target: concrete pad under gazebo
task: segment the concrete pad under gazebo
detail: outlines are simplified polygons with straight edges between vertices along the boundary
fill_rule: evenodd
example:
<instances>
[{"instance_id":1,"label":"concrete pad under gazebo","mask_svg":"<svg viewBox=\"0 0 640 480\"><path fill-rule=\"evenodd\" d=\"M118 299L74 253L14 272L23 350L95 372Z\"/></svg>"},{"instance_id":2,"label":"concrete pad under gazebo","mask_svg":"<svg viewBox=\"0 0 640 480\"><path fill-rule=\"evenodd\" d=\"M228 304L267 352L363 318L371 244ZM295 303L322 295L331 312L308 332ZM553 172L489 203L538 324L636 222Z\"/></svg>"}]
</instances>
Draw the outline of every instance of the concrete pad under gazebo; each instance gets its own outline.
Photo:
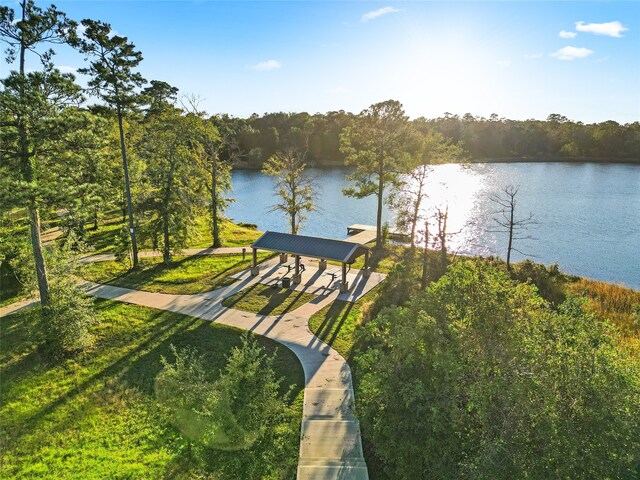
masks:
<instances>
[{"instance_id":1,"label":"concrete pad under gazebo","mask_svg":"<svg viewBox=\"0 0 640 480\"><path fill-rule=\"evenodd\" d=\"M347 265L353 264L358 257L365 255L365 263L362 273L365 278L370 276L369 260L370 248L360 243L306 236L267 231L251 245L252 251L252 260L251 276L259 276L259 267L257 261L257 250L265 250L280 253L280 263L286 263L289 255L293 255L295 260L293 268L294 273L290 280L294 285L301 283L301 257L308 257L319 259L318 270L323 271L327 269L327 260L341 262L341 274L340 291L344 293L349 291L349 283L347 277Z\"/></svg>"}]
</instances>

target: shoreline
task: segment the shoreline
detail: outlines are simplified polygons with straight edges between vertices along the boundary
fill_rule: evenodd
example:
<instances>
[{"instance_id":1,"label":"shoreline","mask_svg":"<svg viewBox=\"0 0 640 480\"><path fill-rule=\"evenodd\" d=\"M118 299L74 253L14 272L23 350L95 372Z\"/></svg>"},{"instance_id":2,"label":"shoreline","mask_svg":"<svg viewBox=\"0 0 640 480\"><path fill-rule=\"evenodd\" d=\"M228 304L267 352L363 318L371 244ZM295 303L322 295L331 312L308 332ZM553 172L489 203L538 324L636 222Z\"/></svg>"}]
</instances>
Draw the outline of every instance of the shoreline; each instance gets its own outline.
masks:
<instances>
[{"instance_id":1,"label":"shoreline","mask_svg":"<svg viewBox=\"0 0 640 480\"><path fill-rule=\"evenodd\" d=\"M595 157L507 157L505 158L490 158L472 159L467 162L457 162L461 164L505 164L512 163L516 164L527 163L555 163L578 164L622 165L640 165L640 158L617 158ZM340 162L324 162L321 164L309 164L308 167L315 169L332 169L351 168ZM263 165L250 165L242 164L240 165L234 165L231 169L241 171L260 171Z\"/></svg>"}]
</instances>

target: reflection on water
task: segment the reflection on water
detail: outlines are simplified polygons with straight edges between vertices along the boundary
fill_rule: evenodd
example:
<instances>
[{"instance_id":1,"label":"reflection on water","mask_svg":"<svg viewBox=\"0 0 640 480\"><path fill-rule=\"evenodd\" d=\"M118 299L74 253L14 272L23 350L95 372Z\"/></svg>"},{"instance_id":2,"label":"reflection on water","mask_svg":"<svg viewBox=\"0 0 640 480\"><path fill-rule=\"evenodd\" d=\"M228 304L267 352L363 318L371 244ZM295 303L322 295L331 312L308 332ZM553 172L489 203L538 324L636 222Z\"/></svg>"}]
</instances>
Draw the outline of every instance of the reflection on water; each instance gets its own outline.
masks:
<instances>
[{"instance_id":1,"label":"reflection on water","mask_svg":"<svg viewBox=\"0 0 640 480\"><path fill-rule=\"evenodd\" d=\"M444 165L435 167L429 178L427 208L449 206L448 232L459 232L450 239L450 247L459 253L504 256L506 241L504 235L487 232L497 207L487 198L509 184L519 187L517 211L522 217L532 212L539 222L529 232L536 239L522 241L517 245L519 249L531 255L534 260L549 264L557 261L563 270L576 274L614 282L621 282L640 289L640 166L627 165L540 163L512 164ZM374 196L358 200L342 196L342 189L349 184L345 179L347 169L318 169L312 171L319 188L318 211L311 213L301 233L334 238L345 238L347 226L354 223L375 224L376 202ZM235 220L258 224L261 229L287 231L287 222L280 213L271 212L269 208L276 200L274 196L274 180L257 172L237 171L232 174L236 200L229 209L228 215ZM385 206L384 219L392 224L393 216ZM516 262L524 257L515 253Z\"/></svg>"}]
</instances>

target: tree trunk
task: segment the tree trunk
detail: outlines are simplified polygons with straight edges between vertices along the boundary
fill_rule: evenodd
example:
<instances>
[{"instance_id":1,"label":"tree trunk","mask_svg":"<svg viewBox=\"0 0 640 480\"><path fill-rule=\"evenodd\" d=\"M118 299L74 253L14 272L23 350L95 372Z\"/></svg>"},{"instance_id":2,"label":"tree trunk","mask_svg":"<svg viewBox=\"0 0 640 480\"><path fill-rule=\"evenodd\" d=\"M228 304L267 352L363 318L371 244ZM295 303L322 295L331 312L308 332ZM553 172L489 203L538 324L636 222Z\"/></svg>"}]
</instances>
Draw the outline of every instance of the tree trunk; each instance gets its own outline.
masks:
<instances>
[{"instance_id":1,"label":"tree trunk","mask_svg":"<svg viewBox=\"0 0 640 480\"><path fill-rule=\"evenodd\" d=\"M135 232L130 185L128 163L127 159L123 123L123 116L120 104L118 102L117 107L117 112L120 138L120 142L122 157L124 174L126 199L127 205L129 229L131 240L133 259L133 268L138 267L138 255L137 240Z\"/></svg>"},{"instance_id":2,"label":"tree trunk","mask_svg":"<svg viewBox=\"0 0 640 480\"><path fill-rule=\"evenodd\" d=\"M412 218L411 229L411 234L410 232L411 239L411 243L410 245L411 249L415 249L415 236L419 214L420 207L421 205L423 184L423 180L420 178L419 188L416 201L414 205L414 210Z\"/></svg>"},{"instance_id":3,"label":"tree trunk","mask_svg":"<svg viewBox=\"0 0 640 480\"><path fill-rule=\"evenodd\" d=\"M167 182L165 189L162 207L163 208L162 215L163 241L163 261L167 266L171 261L170 237L169 232L169 208L175 170L175 161L173 151L171 151L169 159L170 163L170 167Z\"/></svg>"},{"instance_id":4,"label":"tree trunk","mask_svg":"<svg viewBox=\"0 0 640 480\"><path fill-rule=\"evenodd\" d=\"M40 215L34 198L28 206L28 210L31 240L37 277L38 286L41 304L44 308L50 304L50 295L47 268L43 252L41 237ZM29 152L27 128L25 120L21 113L17 119L20 142L20 160L23 177L27 183L33 184L34 180L34 171ZM26 48L22 37L19 56L19 69L22 82L25 80L25 58ZM27 2L25 0L22 4L22 20L24 21L26 17ZM25 101L24 85L22 83L20 89L21 102Z\"/></svg>"},{"instance_id":5,"label":"tree trunk","mask_svg":"<svg viewBox=\"0 0 640 480\"><path fill-rule=\"evenodd\" d=\"M422 270L421 285L422 289L425 289L427 285L428 275L428 221L425 220L425 242L423 250L422 266Z\"/></svg>"},{"instance_id":6,"label":"tree trunk","mask_svg":"<svg viewBox=\"0 0 640 480\"><path fill-rule=\"evenodd\" d=\"M297 235L297 230L295 214L296 216L296 200L297 202L296 195L296 190L297 186L294 181L292 185L292 201L291 205L292 209L291 216L291 232L293 235Z\"/></svg>"},{"instance_id":7,"label":"tree trunk","mask_svg":"<svg viewBox=\"0 0 640 480\"><path fill-rule=\"evenodd\" d=\"M376 242L375 249L380 250L382 247L382 209L383 203L384 183L383 161L382 156L379 161L378 178L377 206L376 233Z\"/></svg>"},{"instance_id":8,"label":"tree trunk","mask_svg":"<svg viewBox=\"0 0 640 480\"><path fill-rule=\"evenodd\" d=\"M48 277L41 239L40 228L40 216L37 208L30 206L28 210L32 246L36 268L37 280L41 304L41 305L46 307L50 302L49 286Z\"/></svg>"},{"instance_id":9,"label":"tree trunk","mask_svg":"<svg viewBox=\"0 0 640 480\"><path fill-rule=\"evenodd\" d=\"M169 224L168 205L164 204L163 207L163 261L165 265L170 264L171 260L170 245L169 228Z\"/></svg>"},{"instance_id":10,"label":"tree trunk","mask_svg":"<svg viewBox=\"0 0 640 480\"><path fill-rule=\"evenodd\" d=\"M507 259L507 269L511 272L511 265L510 263L512 247L513 234L514 220L514 209L515 207L513 203L513 199L511 199L510 211L509 234L508 246Z\"/></svg>"},{"instance_id":11,"label":"tree trunk","mask_svg":"<svg viewBox=\"0 0 640 480\"><path fill-rule=\"evenodd\" d=\"M213 248L217 248L222 246L220 239L218 217L218 207L217 184L218 181L217 176L217 154L216 156L212 150L212 159L211 178L212 182L211 191L211 205L212 227Z\"/></svg>"}]
</instances>

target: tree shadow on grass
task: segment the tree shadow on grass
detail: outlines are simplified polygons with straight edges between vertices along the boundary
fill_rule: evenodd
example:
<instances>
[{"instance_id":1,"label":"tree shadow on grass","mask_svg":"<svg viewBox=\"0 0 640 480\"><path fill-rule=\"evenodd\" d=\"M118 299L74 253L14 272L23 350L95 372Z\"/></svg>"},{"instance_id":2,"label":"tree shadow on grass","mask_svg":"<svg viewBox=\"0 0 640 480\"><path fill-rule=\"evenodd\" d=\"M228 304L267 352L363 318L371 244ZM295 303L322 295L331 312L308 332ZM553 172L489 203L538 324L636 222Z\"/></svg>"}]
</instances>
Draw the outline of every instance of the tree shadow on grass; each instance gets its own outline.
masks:
<instances>
[{"instance_id":1,"label":"tree shadow on grass","mask_svg":"<svg viewBox=\"0 0 640 480\"><path fill-rule=\"evenodd\" d=\"M276 288L261 284L255 284L227 298L222 302L223 306L251 312L266 316L271 315L283 315L292 310L301 306L299 302L305 294L305 292L286 288ZM279 312L277 309L282 306L286 301L286 305ZM248 304L242 304L243 300L246 300Z\"/></svg>"},{"instance_id":2,"label":"tree shadow on grass","mask_svg":"<svg viewBox=\"0 0 640 480\"><path fill-rule=\"evenodd\" d=\"M233 328L213 324L207 321L198 320L197 322L190 323L188 327L178 330L135 359L129 366L122 371L121 379L128 384L136 387L142 392L151 396L155 396L155 379L162 370L162 357L170 363L175 361L171 346L179 350L189 347L193 348L204 357L204 362L211 381L215 380L226 365L228 356L234 347L241 347L243 331ZM281 386L281 393L286 393L290 387L294 386L293 399L300 392L304 383L304 375L299 364L300 375L295 375L291 365L282 363L282 359L276 358L276 365L281 370L285 365L288 370L287 377ZM274 350L279 349L281 357L285 347L279 347L272 341L257 336L259 344L263 346L269 354L273 354Z\"/></svg>"},{"instance_id":3,"label":"tree shadow on grass","mask_svg":"<svg viewBox=\"0 0 640 480\"><path fill-rule=\"evenodd\" d=\"M203 288L186 292L177 292L175 293L192 294L201 293L232 284L237 280L227 276L241 271L250 264L250 260L243 260L239 259L225 268L221 269L211 267L213 275L204 269L201 273L196 272L191 276L182 279L160 280L161 276L176 270L188 262L206 258L201 255L192 255L173 261L169 264L156 263L151 266L144 266L137 270L129 270L105 279L103 283L126 288L153 291L158 291L158 288L144 289L152 285L160 286L164 285L178 288L183 285L202 283ZM234 257L234 253L229 255L219 255L214 258L222 260L228 257Z\"/></svg>"},{"instance_id":4,"label":"tree shadow on grass","mask_svg":"<svg viewBox=\"0 0 640 480\"><path fill-rule=\"evenodd\" d=\"M86 390L100 383L106 384L111 379L116 378L128 369L127 365L135 363L137 357L144 355L146 351L152 350L162 343L165 336L172 336L182 330L188 329L191 325L199 321L198 319L181 315L171 314L157 310L150 321L162 316L166 316L147 331L147 338L125 354L119 357L97 373L88 377L72 388L52 401L29 418L21 425L23 434L35 428L41 420L62 406L72 401Z\"/></svg>"},{"instance_id":5,"label":"tree shadow on grass","mask_svg":"<svg viewBox=\"0 0 640 480\"><path fill-rule=\"evenodd\" d=\"M339 300L335 300L330 306L315 334L319 338L328 345L332 347L339 335L354 306L354 302L347 302ZM350 350L347 360L350 360L352 354Z\"/></svg>"}]
</instances>

